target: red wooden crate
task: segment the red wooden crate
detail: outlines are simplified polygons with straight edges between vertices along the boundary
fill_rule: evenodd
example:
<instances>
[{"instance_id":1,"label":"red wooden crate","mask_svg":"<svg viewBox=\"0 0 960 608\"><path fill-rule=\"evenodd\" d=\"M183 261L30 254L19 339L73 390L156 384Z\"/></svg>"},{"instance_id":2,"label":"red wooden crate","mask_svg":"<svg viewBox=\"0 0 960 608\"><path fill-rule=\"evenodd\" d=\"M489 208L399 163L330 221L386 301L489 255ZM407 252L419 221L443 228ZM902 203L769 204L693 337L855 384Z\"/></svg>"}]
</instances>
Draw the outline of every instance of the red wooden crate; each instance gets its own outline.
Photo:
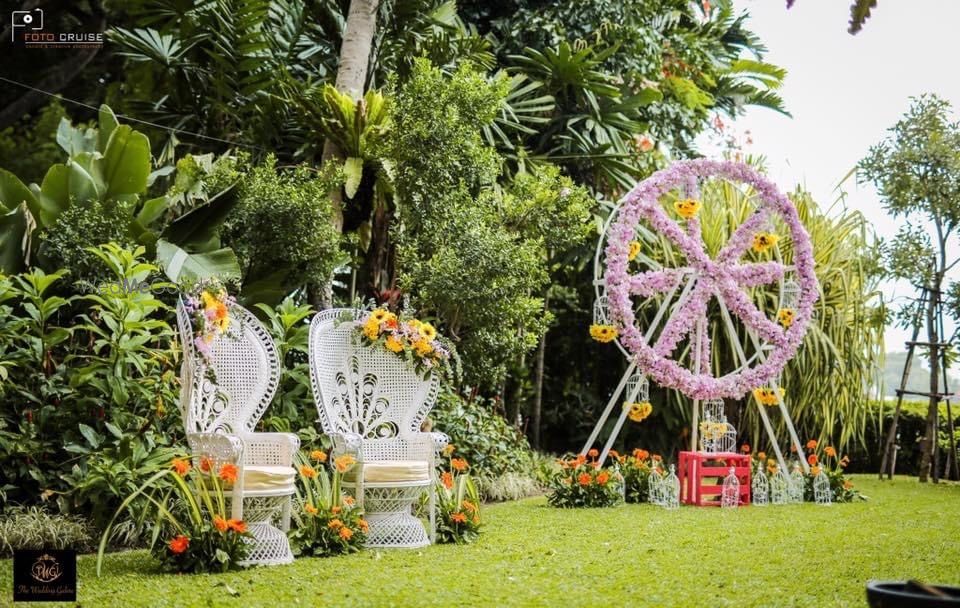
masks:
<instances>
[{"instance_id":1,"label":"red wooden crate","mask_svg":"<svg viewBox=\"0 0 960 608\"><path fill-rule=\"evenodd\" d=\"M720 506L723 480L729 473L730 466L734 468L734 473L740 482L740 505L746 505L750 503L751 482L750 477L750 456L733 453L680 452L679 463L679 477L681 489L681 503L700 506Z\"/></svg>"}]
</instances>

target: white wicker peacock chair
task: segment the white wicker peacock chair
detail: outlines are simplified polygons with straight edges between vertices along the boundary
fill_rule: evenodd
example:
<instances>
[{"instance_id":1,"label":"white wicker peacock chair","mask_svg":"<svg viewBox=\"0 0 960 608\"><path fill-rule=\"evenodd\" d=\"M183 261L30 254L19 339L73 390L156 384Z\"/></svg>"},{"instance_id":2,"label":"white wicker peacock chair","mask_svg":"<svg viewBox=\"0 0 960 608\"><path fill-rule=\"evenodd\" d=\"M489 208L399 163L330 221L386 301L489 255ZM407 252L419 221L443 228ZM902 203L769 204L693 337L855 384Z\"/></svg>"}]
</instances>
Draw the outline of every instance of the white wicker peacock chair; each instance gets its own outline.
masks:
<instances>
[{"instance_id":1,"label":"white wicker peacock chair","mask_svg":"<svg viewBox=\"0 0 960 608\"><path fill-rule=\"evenodd\" d=\"M367 546L412 548L428 545L435 539L435 510L436 456L449 440L445 434L421 432L421 425L434 404L439 386L439 375L435 373L425 380L395 354L361 345L355 339L353 321L360 318L361 311L350 309L331 309L317 314L311 322L309 351L312 386L323 430L332 438L334 456L352 454L359 463L344 481L344 486L354 491L369 523ZM429 538L421 521L413 515L412 508L424 491L429 491L430 534Z\"/></svg>"},{"instance_id":2,"label":"white wicker peacock chair","mask_svg":"<svg viewBox=\"0 0 960 608\"><path fill-rule=\"evenodd\" d=\"M208 457L217 465L230 461L238 466L238 480L226 493L231 500L231 517L246 521L254 538L245 565L269 565L289 563L294 559L285 533L289 528L291 502L296 475L292 463L299 446L299 439L294 434L254 432L255 426L272 400L278 386L280 367L277 351L272 339L261 323L249 311L235 304L229 306L230 325L226 334L217 338L211 346L209 364L215 372L216 384L210 381L205 373L207 362L195 349L190 318L181 299L177 306L178 327L184 351L184 359L181 371L181 392L180 409L185 423L187 440L195 459Z\"/></svg>"}]
</instances>

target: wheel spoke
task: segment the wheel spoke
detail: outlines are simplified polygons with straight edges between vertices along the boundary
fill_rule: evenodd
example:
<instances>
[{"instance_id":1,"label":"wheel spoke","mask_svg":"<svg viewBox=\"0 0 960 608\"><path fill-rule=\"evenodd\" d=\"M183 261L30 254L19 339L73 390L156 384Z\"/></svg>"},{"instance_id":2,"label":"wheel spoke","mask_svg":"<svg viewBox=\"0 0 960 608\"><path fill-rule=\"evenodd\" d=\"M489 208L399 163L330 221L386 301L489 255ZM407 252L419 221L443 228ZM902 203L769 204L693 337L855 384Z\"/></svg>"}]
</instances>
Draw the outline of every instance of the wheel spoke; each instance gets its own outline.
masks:
<instances>
[{"instance_id":1,"label":"wheel spoke","mask_svg":"<svg viewBox=\"0 0 960 608\"><path fill-rule=\"evenodd\" d=\"M706 314L707 305L712 293L712 288L709 281L700 279L685 301L679 301L674 308L685 312L678 315L675 311L665 324L654 346L655 351L662 356L667 357L673 352L679 342L695 328L697 320Z\"/></svg>"},{"instance_id":2,"label":"wheel spoke","mask_svg":"<svg viewBox=\"0 0 960 608\"><path fill-rule=\"evenodd\" d=\"M768 262L746 263L737 265L733 265L728 268L729 276L742 287L746 288L769 284L780 280L785 274L788 269L787 266L778 261L766 261Z\"/></svg>"},{"instance_id":3,"label":"wheel spoke","mask_svg":"<svg viewBox=\"0 0 960 608\"><path fill-rule=\"evenodd\" d=\"M726 288L721 285L719 291L719 295L731 313L738 317L744 325L756 332L759 336L768 342L778 345L784 343L784 331L781 326L767 318L743 292L736 288ZM739 312L744 311L744 315Z\"/></svg>"},{"instance_id":4,"label":"wheel spoke","mask_svg":"<svg viewBox=\"0 0 960 608\"><path fill-rule=\"evenodd\" d=\"M722 263L737 262L752 244L751 236L761 230L768 219L771 212L768 208L762 207L757 210L732 233L727 242L716 257L717 261Z\"/></svg>"},{"instance_id":5,"label":"wheel spoke","mask_svg":"<svg viewBox=\"0 0 960 608\"><path fill-rule=\"evenodd\" d=\"M629 283L629 291L631 295L637 295L648 297L669 291L679 284L683 276L689 273L693 269L686 267L639 272L641 273L631 276Z\"/></svg>"}]
</instances>

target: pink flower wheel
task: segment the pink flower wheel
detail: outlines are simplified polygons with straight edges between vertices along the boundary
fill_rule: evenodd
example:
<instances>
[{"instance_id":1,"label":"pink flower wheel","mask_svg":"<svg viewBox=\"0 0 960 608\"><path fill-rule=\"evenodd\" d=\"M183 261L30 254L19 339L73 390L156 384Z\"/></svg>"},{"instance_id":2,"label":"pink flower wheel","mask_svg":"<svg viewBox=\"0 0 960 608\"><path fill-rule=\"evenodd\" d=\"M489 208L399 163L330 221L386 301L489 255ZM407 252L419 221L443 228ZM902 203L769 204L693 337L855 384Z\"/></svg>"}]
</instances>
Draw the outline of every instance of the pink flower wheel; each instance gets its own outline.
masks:
<instances>
[{"instance_id":1,"label":"pink flower wheel","mask_svg":"<svg viewBox=\"0 0 960 608\"><path fill-rule=\"evenodd\" d=\"M818 292L811 243L792 203L778 188L747 164L699 159L678 162L639 183L624 199L618 215L608 233L605 280L610 315L620 334L620 341L636 362L639 369L663 386L674 389L693 399L741 398L751 389L764 385L779 374L800 345L810 321ZM707 254L695 209L683 227L666 214L660 198L679 189L687 198L698 199L700 182L717 178L752 186L759 206L735 231L713 259ZM769 352L749 365L716 378L710 374L709 328L702 334L699 370L690 355L686 366L671 358L681 341L689 336L692 342L698 324L707 317L708 303L715 298L766 346ZM630 244L641 219L675 245L687 262L687 266L629 273ZM780 282L792 270L799 285L799 296L791 309L792 322L781 324L771 319L754 305L745 289ZM775 213L787 226L794 253L793 268L778 261L748 262L741 259ZM649 342L637 324L633 299L674 291L685 280L688 284L674 313L666 318L658 335Z\"/></svg>"}]
</instances>

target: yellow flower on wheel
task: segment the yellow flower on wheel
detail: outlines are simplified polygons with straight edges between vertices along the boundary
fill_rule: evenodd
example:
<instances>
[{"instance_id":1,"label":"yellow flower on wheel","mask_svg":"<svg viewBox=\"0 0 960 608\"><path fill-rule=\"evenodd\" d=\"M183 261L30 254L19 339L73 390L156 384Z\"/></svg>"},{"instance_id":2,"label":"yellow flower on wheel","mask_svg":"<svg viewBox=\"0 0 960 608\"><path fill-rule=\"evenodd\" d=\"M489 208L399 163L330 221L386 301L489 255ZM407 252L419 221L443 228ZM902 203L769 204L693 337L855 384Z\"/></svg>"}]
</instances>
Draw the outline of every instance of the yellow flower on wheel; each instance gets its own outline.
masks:
<instances>
[{"instance_id":1,"label":"yellow flower on wheel","mask_svg":"<svg viewBox=\"0 0 960 608\"><path fill-rule=\"evenodd\" d=\"M674 207L678 214L685 219L691 219L697 216L701 207L701 202L691 198L674 202Z\"/></svg>"},{"instance_id":2,"label":"yellow flower on wheel","mask_svg":"<svg viewBox=\"0 0 960 608\"><path fill-rule=\"evenodd\" d=\"M777 317L778 322L785 328L789 328L793 324L795 317L795 311L790 308L782 308L778 310Z\"/></svg>"},{"instance_id":3,"label":"yellow flower on wheel","mask_svg":"<svg viewBox=\"0 0 960 608\"><path fill-rule=\"evenodd\" d=\"M631 421L640 422L649 417L652 412L652 404L647 401L634 403L625 403L624 408L628 410L627 416Z\"/></svg>"},{"instance_id":4,"label":"yellow flower on wheel","mask_svg":"<svg viewBox=\"0 0 960 608\"><path fill-rule=\"evenodd\" d=\"M631 241L629 247L628 257L628 261L633 261L639 254L641 250L641 245L639 241Z\"/></svg>"},{"instance_id":5,"label":"yellow flower on wheel","mask_svg":"<svg viewBox=\"0 0 960 608\"><path fill-rule=\"evenodd\" d=\"M779 240L779 236L771 233L762 232L754 235L752 248L754 252L763 253L775 246Z\"/></svg>"},{"instance_id":6,"label":"yellow flower on wheel","mask_svg":"<svg viewBox=\"0 0 960 608\"><path fill-rule=\"evenodd\" d=\"M617 338L618 334L616 328L611 325L593 324L590 328L590 336L595 340L602 343L607 343Z\"/></svg>"}]
</instances>

